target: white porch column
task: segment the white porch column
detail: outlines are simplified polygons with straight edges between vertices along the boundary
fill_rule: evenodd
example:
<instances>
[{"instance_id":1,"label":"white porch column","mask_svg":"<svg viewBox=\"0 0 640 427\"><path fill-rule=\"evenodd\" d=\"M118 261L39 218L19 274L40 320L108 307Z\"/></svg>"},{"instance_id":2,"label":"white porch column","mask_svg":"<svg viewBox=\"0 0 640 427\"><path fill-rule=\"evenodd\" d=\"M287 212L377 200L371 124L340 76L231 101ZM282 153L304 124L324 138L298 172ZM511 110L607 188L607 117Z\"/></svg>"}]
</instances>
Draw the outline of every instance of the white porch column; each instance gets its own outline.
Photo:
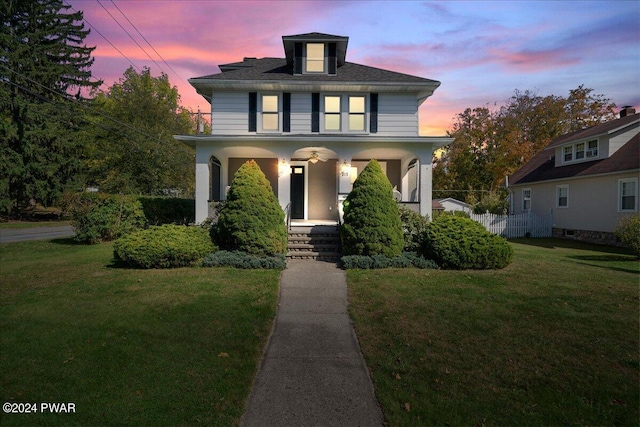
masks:
<instances>
[{"instance_id":1,"label":"white porch column","mask_svg":"<svg viewBox=\"0 0 640 427\"><path fill-rule=\"evenodd\" d=\"M277 196L280 204L283 210L287 207L291 200L291 164L290 166L291 158L289 157L280 157L278 160L278 192Z\"/></svg>"},{"instance_id":2,"label":"white porch column","mask_svg":"<svg viewBox=\"0 0 640 427\"><path fill-rule=\"evenodd\" d=\"M419 165L419 186L420 214L423 216L427 215L430 220L432 219L432 153L432 149L425 149L418 153Z\"/></svg>"},{"instance_id":3,"label":"white porch column","mask_svg":"<svg viewBox=\"0 0 640 427\"><path fill-rule=\"evenodd\" d=\"M209 160L211 156L211 153L209 149L202 147L196 147L196 179L195 186L195 222L198 224L202 223L208 216L208 201L211 193L210 190L210 177Z\"/></svg>"}]
</instances>

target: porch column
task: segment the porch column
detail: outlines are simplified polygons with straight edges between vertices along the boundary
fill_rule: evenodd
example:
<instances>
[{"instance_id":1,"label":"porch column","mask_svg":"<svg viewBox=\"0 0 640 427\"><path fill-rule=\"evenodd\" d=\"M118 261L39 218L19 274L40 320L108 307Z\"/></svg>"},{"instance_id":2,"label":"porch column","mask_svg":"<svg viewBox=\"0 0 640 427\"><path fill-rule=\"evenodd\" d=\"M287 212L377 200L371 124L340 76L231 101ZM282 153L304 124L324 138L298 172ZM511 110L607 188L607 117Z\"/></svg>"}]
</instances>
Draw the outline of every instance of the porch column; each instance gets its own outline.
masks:
<instances>
[{"instance_id":1,"label":"porch column","mask_svg":"<svg viewBox=\"0 0 640 427\"><path fill-rule=\"evenodd\" d=\"M432 149L425 149L418 153L419 165L419 188L420 214L423 216L428 215L429 220L433 219L432 216Z\"/></svg>"},{"instance_id":2,"label":"porch column","mask_svg":"<svg viewBox=\"0 0 640 427\"><path fill-rule=\"evenodd\" d=\"M210 179L209 160L211 156L210 150L202 147L196 147L196 166L195 199L195 222L199 224L206 220L208 216L208 201L211 193L210 190Z\"/></svg>"},{"instance_id":3,"label":"porch column","mask_svg":"<svg viewBox=\"0 0 640 427\"><path fill-rule=\"evenodd\" d=\"M290 166L291 158L289 157L280 157L278 160L278 194L277 194L279 202L283 210L285 210L287 206L291 201L291 164Z\"/></svg>"}]
</instances>

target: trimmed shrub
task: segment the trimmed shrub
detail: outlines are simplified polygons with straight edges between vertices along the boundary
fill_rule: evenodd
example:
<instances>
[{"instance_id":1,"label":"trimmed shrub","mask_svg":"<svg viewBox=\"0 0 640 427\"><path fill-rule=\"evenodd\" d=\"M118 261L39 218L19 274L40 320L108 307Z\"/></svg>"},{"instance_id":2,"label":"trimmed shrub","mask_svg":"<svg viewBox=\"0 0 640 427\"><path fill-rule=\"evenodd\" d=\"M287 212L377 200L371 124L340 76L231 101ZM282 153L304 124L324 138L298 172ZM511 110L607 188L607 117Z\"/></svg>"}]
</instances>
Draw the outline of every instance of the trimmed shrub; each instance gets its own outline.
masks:
<instances>
[{"instance_id":1,"label":"trimmed shrub","mask_svg":"<svg viewBox=\"0 0 640 427\"><path fill-rule=\"evenodd\" d=\"M145 217L150 225L175 224L187 225L195 221L195 200L189 199L162 197L148 197L144 196L138 198L142 205Z\"/></svg>"},{"instance_id":2,"label":"trimmed shrub","mask_svg":"<svg viewBox=\"0 0 640 427\"><path fill-rule=\"evenodd\" d=\"M414 252L418 251L421 245L421 239L426 231L429 222L427 217L421 215L421 214L410 209L404 205L400 204L398 206L403 231L404 241L404 251L409 252Z\"/></svg>"},{"instance_id":3,"label":"trimmed shrub","mask_svg":"<svg viewBox=\"0 0 640 427\"><path fill-rule=\"evenodd\" d=\"M191 227L167 224L160 226L152 226L145 230L140 230L123 237L114 242L114 257L132 267L141 268L173 268L187 266L194 264L215 249L206 230L200 227Z\"/></svg>"},{"instance_id":4,"label":"trimmed shrub","mask_svg":"<svg viewBox=\"0 0 640 427\"><path fill-rule=\"evenodd\" d=\"M369 256L361 255L351 255L342 257L341 260L343 268L348 269L369 269L392 268L405 268L412 267L423 269L437 269L438 267L436 263L430 260L425 260L423 257L411 252L404 252L401 256L390 258L380 255Z\"/></svg>"},{"instance_id":5,"label":"trimmed shrub","mask_svg":"<svg viewBox=\"0 0 640 427\"><path fill-rule=\"evenodd\" d=\"M640 215L635 215L627 216L618 222L614 230L615 235L623 245L630 248L637 257L640 258Z\"/></svg>"},{"instance_id":6,"label":"trimmed shrub","mask_svg":"<svg viewBox=\"0 0 640 427\"><path fill-rule=\"evenodd\" d=\"M498 269L506 267L511 261L513 254L513 250L509 243L502 237L490 233L480 224L468 218L450 215L441 215L429 224L422 243L421 252L426 259L432 259L444 269L460 270L465 269Z\"/></svg>"},{"instance_id":7,"label":"trimmed shrub","mask_svg":"<svg viewBox=\"0 0 640 427\"><path fill-rule=\"evenodd\" d=\"M268 257L260 257L237 251L226 251L222 250L208 255L204 258L202 265L205 267L232 267L246 269L286 269L286 264L285 256L281 254Z\"/></svg>"},{"instance_id":8,"label":"trimmed shrub","mask_svg":"<svg viewBox=\"0 0 640 427\"><path fill-rule=\"evenodd\" d=\"M68 208L71 216L71 224L74 228L76 233L76 240L91 244L113 240L139 229L145 226L146 222L141 203L133 196L113 195L94 193L79 193L72 197Z\"/></svg>"},{"instance_id":9,"label":"trimmed shrub","mask_svg":"<svg viewBox=\"0 0 640 427\"><path fill-rule=\"evenodd\" d=\"M237 250L259 256L268 256L285 253L287 246L287 232L285 223L284 212L280 206L269 182L256 162L252 160L242 165L236 173L230 187L226 203L220 212L217 224L212 231L212 235L218 245L224 250Z\"/></svg>"},{"instance_id":10,"label":"trimmed shrub","mask_svg":"<svg viewBox=\"0 0 640 427\"><path fill-rule=\"evenodd\" d=\"M344 255L384 255L388 257L395 257L401 255L404 244L403 232L397 205L393 197L392 186L376 160L371 160L367 166L358 177L354 183L353 188L344 203L344 222L340 231Z\"/></svg>"}]
</instances>

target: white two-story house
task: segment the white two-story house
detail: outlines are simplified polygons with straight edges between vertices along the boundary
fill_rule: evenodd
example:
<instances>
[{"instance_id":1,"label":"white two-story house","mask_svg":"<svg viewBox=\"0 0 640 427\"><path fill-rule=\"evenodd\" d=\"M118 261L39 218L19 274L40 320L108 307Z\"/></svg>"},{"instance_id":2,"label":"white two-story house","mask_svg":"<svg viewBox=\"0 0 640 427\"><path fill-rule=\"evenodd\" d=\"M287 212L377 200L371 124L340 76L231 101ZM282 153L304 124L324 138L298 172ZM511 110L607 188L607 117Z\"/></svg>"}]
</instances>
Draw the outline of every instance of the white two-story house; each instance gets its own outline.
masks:
<instances>
[{"instance_id":1,"label":"white two-story house","mask_svg":"<svg viewBox=\"0 0 640 427\"><path fill-rule=\"evenodd\" d=\"M605 243L616 243L612 233L618 221L628 215L638 215L639 198L640 150L640 114L636 114L634 108L626 107L620 113L620 118L586 129L558 137L509 178L509 186L512 197L512 213L530 212L541 215L553 212L553 232L555 236Z\"/></svg>"},{"instance_id":2,"label":"white two-story house","mask_svg":"<svg viewBox=\"0 0 640 427\"><path fill-rule=\"evenodd\" d=\"M258 163L273 187L283 209L289 206L291 219L306 221L334 221L338 219L342 201L350 191L357 175L371 159L378 159L395 189L396 197L424 215L431 215L432 183L432 154L435 149L451 142L449 137L427 137L419 135L418 108L441 84L437 81L353 63L346 61L348 37L311 33L282 37L285 58L246 58L242 61L219 66L220 73L189 79L190 84L211 104L211 134L178 135L174 138L196 148L196 222L201 222L209 216L209 202L223 200L235 172L247 160L253 159Z\"/></svg>"}]
</instances>

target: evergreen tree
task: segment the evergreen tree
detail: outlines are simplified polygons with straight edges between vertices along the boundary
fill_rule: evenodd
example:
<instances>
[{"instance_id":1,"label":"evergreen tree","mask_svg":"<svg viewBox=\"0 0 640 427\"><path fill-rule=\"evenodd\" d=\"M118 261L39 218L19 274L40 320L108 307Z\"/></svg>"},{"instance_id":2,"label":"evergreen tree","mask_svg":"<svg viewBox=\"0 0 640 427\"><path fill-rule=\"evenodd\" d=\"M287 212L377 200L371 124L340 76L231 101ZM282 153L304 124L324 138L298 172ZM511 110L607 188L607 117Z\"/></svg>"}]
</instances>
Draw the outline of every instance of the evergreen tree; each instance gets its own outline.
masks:
<instances>
[{"instance_id":1,"label":"evergreen tree","mask_svg":"<svg viewBox=\"0 0 640 427\"><path fill-rule=\"evenodd\" d=\"M93 48L82 44L89 31L84 28L82 12L66 13L70 7L59 0L6 0L0 4L1 27L0 33L0 140L2 155L0 162L0 215L13 214L32 199L45 205L55 203L64 191L78 180L81 169L80 159L82 143L78 131L83 115L77 104L83 101L82 92L99 86L102 82L90 82Z\"/></svg>"},{"instance_id":2,"label":"evergreen tree","mask_svg":"<svg viewBox=\"0 0 640 427\"><path fill-rule=\"evenodd\" d=\"M397 204L394 199L392 186L376 160L371 160L355 181L353 187L344 204L344 223L341 229L341 236L344 255L383 255L389 257L393 257L401 255L404 245L404 234Z\"/></svg>"},{"instance_id":3,"label":"evergreen tree","mask_svg":"<svg viewBox=\"0 0 640 427\"><path fill-rule=\"evenodd\" d=\"M268 180L255 161L251 160L242 165L235 174L229 190L226 204L220 212L218 223L213 233L217 244L223 249L230 250L237 250L260 256L269 256L286 253L287 244L287 233L284 214Z\"/></svg>"}]
</instances>

